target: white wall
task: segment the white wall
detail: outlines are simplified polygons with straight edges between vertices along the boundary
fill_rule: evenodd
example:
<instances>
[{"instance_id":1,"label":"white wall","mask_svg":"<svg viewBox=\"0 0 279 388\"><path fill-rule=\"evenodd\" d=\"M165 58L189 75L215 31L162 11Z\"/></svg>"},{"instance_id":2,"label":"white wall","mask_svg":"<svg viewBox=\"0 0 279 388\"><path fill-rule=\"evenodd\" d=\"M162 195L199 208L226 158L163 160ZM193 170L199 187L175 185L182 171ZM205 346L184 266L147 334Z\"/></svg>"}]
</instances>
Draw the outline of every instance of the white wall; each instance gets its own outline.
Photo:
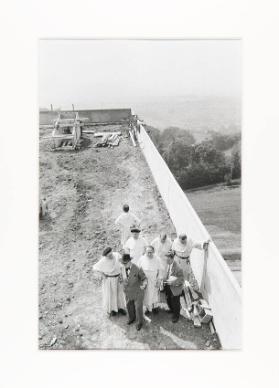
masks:
<instances>
[{"instance_id":1,"label":"white wall","mask_svg":"<svg viewBox=\"0 0 279 388\"><path fill-rule=\"evenodd\" d=\"M213 242L209 245L209 252L207 264L207 273L205 282L207 298L214 315L214 323L222 345L222 349L241 349L241 291L238 284L223 258ZM141 149L150 168L161 195L164 201L177 232L184 232L196 241L202 241L211 238L189 201L177 182L141 124L138 137ZM204 252L194 248L191 255L191 262L194 273L199 283L201 283L204 261Z\"/></svg>"}]
</instances>

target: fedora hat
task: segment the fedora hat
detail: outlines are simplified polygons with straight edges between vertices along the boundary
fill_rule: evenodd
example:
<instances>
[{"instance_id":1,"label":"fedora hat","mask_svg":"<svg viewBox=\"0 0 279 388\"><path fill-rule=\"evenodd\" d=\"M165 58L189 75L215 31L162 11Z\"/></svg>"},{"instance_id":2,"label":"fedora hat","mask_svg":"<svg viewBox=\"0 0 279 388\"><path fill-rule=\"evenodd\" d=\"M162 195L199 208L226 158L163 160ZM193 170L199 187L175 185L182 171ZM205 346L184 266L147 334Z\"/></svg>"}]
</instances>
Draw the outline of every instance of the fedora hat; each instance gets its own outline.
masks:
<instances>
[{"instance_id":1,"label":"fedora hat","mask_svg":"<svg viewBox=\"0 0 279 388\"><path fill-rule=\"evenodd\" d=\"M126 264L131 261L131 257L130 254L124 253L121 258L120 260L122 264Z\"/></svg>"},{"instance_id":2,"label":"fedora hat","mask_svg":"<svg viewBox=\"0 0 279 388\"><path fill-rule=\"evenodd\" d=\"M131 227L130 231L133 233L133 232L137 233L141 232L141 229L137 227Z\"/></svg>"}]
</instances>

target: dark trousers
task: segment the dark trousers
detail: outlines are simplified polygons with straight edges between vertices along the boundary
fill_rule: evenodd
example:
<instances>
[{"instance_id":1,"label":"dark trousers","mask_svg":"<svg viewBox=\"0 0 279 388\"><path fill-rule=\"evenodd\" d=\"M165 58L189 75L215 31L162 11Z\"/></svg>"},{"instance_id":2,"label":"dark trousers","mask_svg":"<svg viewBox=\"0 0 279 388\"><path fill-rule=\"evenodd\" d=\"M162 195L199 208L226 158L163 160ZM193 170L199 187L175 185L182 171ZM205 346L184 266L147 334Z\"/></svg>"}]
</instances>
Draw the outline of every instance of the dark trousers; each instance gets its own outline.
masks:
<instances>
[{"instance_id":1,"label":"dark trousers","mask_svg":"<svg viewBox=\"0 0 279 388\"><path fill-rule=\"evenodd\" d=\"M142 324L143 322L143 297L139 297L133 300L128 300L127 303L127 308L128 312L129 320L135 320L136 318L136 322L139 324Z\"/></svg>"},{"instance_id":2,"label":"dark trousers","mask_svg":"<svg viewBox=\"0 0 279 388\"><path fill-rule=\"evenodd\" d=\"M181 304L180 303L180 295L174 296L169 285L165 285L165 289L166 297L167 304L170 310L172 311L174 318L178 318L180 315Z\"/></svg>"}]
</instances>

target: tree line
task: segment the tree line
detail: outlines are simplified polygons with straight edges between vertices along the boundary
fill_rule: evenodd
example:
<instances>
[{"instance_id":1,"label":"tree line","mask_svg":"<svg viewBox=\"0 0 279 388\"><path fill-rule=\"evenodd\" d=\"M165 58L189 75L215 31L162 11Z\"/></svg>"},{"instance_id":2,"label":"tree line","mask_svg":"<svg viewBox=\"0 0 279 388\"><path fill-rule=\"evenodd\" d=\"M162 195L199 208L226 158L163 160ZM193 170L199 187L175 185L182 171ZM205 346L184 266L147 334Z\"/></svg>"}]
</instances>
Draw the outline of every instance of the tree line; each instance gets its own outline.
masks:
<instances>
[{"instance_id":1,"label":"tree line","mask_svg":"<svg viewBox=\"0 0 279 388\"><path fill-rule=\"evenodd\" d=\"M222 134L212 131L208 132L207 138L202 141L197 143L193 134L188 130L181 129L176 127L169 127L162 131L148 125L146 128L149 135L179 183L183 190L224 182L230 184L232 179L237 179L241 178L241 137L240 133L234 134Z\"/></svg>"}]
</instances>

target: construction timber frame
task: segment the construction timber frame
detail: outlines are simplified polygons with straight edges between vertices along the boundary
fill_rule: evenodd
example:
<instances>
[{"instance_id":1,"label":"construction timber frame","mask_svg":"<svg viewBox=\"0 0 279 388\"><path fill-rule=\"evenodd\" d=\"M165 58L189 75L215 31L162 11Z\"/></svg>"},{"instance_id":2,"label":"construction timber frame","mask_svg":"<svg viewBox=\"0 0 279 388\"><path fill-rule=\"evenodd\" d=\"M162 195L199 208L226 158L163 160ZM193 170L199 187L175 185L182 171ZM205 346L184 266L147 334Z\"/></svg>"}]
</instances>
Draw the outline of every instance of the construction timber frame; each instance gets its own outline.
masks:
<instances>
[{"instance_id":1,"label":"construction timber frame","mask_svg":"<svg viewBox=\"0 0 279 388\"><path fill-rule=\"evenodd\" d=\"M69 149L76 150L79 144L82 133L81 129L83 122L87 120L86 118L80 118L78 112L70 112L66 114L62 113L59 114L57 119L54 122L52 134L53 146L53 150L60 149Z\"/></svg>"}]
</instances>

